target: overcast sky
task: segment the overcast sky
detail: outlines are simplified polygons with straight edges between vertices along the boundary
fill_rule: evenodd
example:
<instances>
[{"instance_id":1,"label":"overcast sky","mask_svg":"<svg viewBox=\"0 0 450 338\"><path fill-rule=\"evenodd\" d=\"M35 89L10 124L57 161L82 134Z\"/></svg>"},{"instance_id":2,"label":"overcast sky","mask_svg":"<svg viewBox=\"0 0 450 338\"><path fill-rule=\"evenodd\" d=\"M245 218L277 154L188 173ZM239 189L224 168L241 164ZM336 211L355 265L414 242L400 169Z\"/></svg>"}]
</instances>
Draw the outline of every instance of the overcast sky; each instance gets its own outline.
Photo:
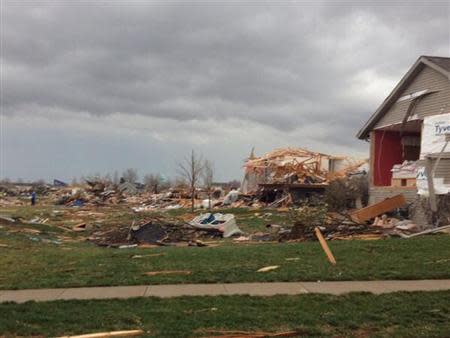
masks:
<instances>
[{"instance_id":1,"label":"overcast sky","mask_svg":"<svg viewBox=\"0 0 450 338\"><path fill-rule=\"evenodd\" d=\"M2 1L1 18L2 102L1 177L32 179L70 179L75 176L120 171L128 167L137 168L140 174L158 172L171 176L175 175L177 161L193 149L215 162L217 180L241 178L243 160L254 146L258 156L277 147L296 146L327 153L368 157L368 145L354 136L420 54L450 56L450 2L414 1L405 2L387 1L362 2L243 1L122 1Z\"/></svg>"}]
</instances>

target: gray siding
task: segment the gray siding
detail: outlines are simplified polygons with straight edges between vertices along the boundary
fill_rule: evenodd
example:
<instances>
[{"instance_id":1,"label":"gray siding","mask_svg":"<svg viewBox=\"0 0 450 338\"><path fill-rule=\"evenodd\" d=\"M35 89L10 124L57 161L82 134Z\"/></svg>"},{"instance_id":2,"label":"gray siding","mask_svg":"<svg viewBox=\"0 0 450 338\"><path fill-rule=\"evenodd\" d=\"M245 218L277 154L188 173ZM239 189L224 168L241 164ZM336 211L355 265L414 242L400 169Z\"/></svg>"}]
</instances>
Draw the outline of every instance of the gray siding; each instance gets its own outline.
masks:
<instances>
[{"instance_id":1,"label":"gray siding","mask_svg":"<svg viewBox=\"0 0 450 338\"><path fill-rule=\"evenodd\" d=\"M414 110L414 114L417 114L421 119L426 116L436 115L446 113L450 113L450 81L446 76L427 66L426 65L409 86L404 90L400 96L406 95L423 90L427 89L438 92L430 94L421 99ZM407 100L395 103L378 122L374 127L377 128L392 124L401 123L405 115L410 102L410 100Z\"/></svg>"},{"instance_id":2,"label":"gray siding","mask_svg":"<svg viewBox=\"0 0 450 338\"><path fill-rule=\"evenodd\" d=\"M436 169L434 177L444 178L444 183L446 184L450 184L450 159L441 159ZM421 166L425 166L425 161L421 160L418 164ZM432 164L434 167L435 161L433 159Z\"/></svg>"},{"instance_id":3,"label":"gray siding","mask_svg":"<svg viewBox=\"0 0 450 338\"><path fill-rule=\"evenodd\" d=\"M396 187L376 187L372 186L369 190L369 205L377 203L387 198L403 193L408 203L413 202L417 197L417 191L416 189Z\"/></svg>"},{"instance_id":4,"label":"gray siding","mask_svg":"<svg viewBox=\"0 0 450 338\"><path fill-rule=\"evenodd\" d=\"M446 184L450 184L450 159L441 159L441 160L438 165L435 172L435 177L443 177L444 179L444 183Z\"/></svg>"}]
</instances>

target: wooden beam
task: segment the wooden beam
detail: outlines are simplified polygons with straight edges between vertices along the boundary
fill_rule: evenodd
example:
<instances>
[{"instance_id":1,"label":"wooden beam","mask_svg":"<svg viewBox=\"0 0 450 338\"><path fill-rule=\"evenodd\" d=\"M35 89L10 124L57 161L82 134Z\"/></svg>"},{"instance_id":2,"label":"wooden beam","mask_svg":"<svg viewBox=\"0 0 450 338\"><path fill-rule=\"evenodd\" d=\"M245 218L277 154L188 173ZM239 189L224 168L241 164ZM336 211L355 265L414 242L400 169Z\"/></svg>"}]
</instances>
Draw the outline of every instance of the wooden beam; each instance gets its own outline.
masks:
<instances>
[{"instance_id":1,"label":"wooden beam","mask_svg":"<svg viewBox=\"0 0 450 338\"><path fill-rule=\"evenodd\" d=\"M401 207L406 204L406 200L403 194L398 195L394 196L372 205L356 211L350 214L351 218L357 223L362 223L385 213Z\"/></svg>"},{"instance_id":2,"label":"wooden beam","mask_svg":"<svg viewBox=\"0 0 450 338\"><path fill-rule=\"evenodd\" d=\"M93 333L80 335L64 336L58 338L97 338L118 337L140 336L144 334L144 330L128 330L126 331L117 331L105 332Z\"/></svg>"},{"instance_id":3,"label":"wooden beam","mask_svg":"<svg viewBox=\"0 0 450 338\"><path fill-rule=\"evenodd\" d=\"M432 233L439 232L448 229L450 229L450 225L445 225L447 226L444 226L432 229L426 230L418 233L410 234L412 235L407 235L401 234L401 237L404 238L410 238L419 236Z\"/></svg>"},{"instance_id":4,"label":"wooden beam","mask_svg":"<svg viewBox=\"0 0 450 338\"><path fill-rule=\"evenodd\" d=\"M327 257L331 264L336 265L336 261L321 232L319 228L317 226L315 229L315 233L323 249L327 256Z\"/></svg>"}]
</instances>

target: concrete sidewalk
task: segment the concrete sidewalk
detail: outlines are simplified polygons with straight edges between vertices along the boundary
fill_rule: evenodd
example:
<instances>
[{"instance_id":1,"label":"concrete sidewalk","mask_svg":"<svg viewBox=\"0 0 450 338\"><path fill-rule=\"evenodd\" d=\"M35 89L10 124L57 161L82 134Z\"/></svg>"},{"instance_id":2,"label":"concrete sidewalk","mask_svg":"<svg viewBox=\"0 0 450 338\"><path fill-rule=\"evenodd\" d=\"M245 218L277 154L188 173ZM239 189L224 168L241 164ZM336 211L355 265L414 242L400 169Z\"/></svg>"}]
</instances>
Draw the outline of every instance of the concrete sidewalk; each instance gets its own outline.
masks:
<instances>
[{"instance_id":1,"label":"concrete sidewalk","mask_svg":"<svg viewBox=\"0 0 450 338\"><path fill-rule=\"evenodd\" d=\"M379 294L400 291L427 291L450 290L450 279L445 280L419 280L401 281L397 280L379 281L301 282L248 283L216 284L188 284L166 285L152 285L78 288L44 289L16 290L0 290L0 302L12 301L19 303L30 301L44 301L77 299L81 300L143 297L158 297L162 298L186 296L208 296L231 295L270 296L281 294L294 295L312 293L322 293L338 295L354 292L368 292Z\"/></svg>"}]
</instances>

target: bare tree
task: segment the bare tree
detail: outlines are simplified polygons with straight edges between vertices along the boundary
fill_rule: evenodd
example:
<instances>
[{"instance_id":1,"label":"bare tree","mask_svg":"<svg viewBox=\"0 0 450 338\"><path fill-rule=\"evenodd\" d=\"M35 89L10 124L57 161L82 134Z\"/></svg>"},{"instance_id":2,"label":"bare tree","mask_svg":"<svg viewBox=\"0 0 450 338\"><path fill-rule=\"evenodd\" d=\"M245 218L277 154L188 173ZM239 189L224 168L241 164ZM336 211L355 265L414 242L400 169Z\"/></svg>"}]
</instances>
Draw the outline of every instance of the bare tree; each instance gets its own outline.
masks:
<instances>
[{"instance_id":1,"label":"bare tree","mask_svg":"<svg viewBox=\"0 0 450 338\"><path fill-rule=\"evenodd\" d=\"M144 182L143 182L145 186L148 191L151 191L155 194L157 194L164 184L164 180L162 176L158 173L159 174L148 174L144 176Z\"/></svg>"},{"instance_id":2,"label":"bare tree","mask_svg":"<svg viewBox=\"0 0 450 338\"><path fill-rule=\"evenodd\" d=\"M71 186L77 186L79 184L77 178L75 177L73 177L71 181Z\"/></svg>"},{"instance_id":3,"label":"bare tree","mask_svg":"<svg viewBox=\"0 0 450 338\"><path fill-rule=\"evenodd\" d=\"M120 181L119 174L117 170L114 171L114 172L112 181L115 186L119 185Z\"/></svg>"},{"instance_id":4,"label":"bare tree","mask_svg":"<svg viewBox=\"0 0 450 338\"><path fill-rule=\"evenodd\" d=\"M122 177L125 182L134 183L138 180L138 175L137 170L132 168L128 168L122 173Z\"/></svg>"},{"instance_id":5,"label":"bare tree","mask_svg":"<svg viewBox=\"0 0 450 338\"><path fill-rule=\"evenodd\" d=\"M212 162L208 160L205 160L203 164L203 183L208 195L208 209L211 210L211 202L213 185L214 171L214 166Z\"/></svg>"},{"instance_id":6,"label":"bare tree","mask_svg":"<svg viewBox=\"0 0 450 338\"><path fill-rule=\"evenodd\" d=\"M203 168L203 164L202 157L195 154L194 150L192 150L190 158L185 157L183 162L178 163L178 169L180 176L184 178L189 185L191 193L191 211L194 211L195 195L195 191L202 174Z\"/></svg>"}]
</instances>

